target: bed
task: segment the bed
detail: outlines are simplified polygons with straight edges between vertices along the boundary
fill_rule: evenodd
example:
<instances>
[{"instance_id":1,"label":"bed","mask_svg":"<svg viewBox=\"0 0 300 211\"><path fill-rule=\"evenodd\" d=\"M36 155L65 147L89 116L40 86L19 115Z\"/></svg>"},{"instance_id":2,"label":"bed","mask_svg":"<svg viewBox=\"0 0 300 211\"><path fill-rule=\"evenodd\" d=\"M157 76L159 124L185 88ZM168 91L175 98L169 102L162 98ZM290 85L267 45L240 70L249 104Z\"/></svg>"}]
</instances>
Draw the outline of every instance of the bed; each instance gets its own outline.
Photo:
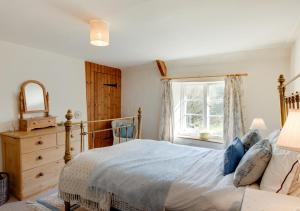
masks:
<instances>
[{"instance_id":1,"label":"bed","mask_svg":"<svg viewBox=\"0 0 300 211\"><path fill-rule=\"evenodd\" d=\"M188 167L183 174L176 178L175 182L171 186L165 200L165 210L239 210L244 188L235 188L232 183L232 174L224 177L222 172L223 156L223 150L216 150L171 144L167 142L159 142L152 140L145 140L141 139L112 146L108 149L102 148L92 150L81 154L73 160L68 163L61 175L60 184L60 192L63 199L70 199L74 203L78 203L91 210L106 210L110 208L103 206L98 206L101 202L122 210L133 210L137 206L128 208L129 205L121 203L118 198L114 198L113 203L104 203L105 199L100 199L91 195L88 188L89 184L89 178L95 168L105 164L113 156L118 154L120 160L124 157L121 154L125 155L133 149L141 152L142 148L152 149L155 145L156 153L149 153L148 156L152 156L161 162L156 154L159 149L163 150L167 147L171 150L181 151L189 154L194 153L195 155L188 161L194 165ZM110 172L110 179L120 181L122 178L118 178L118 174L127 177L124 168L123 173L117 168ZM130 158L127 162L123 160L122 165L132 163ZM127 182L131 185L134 180ZM160 182L155 180L157 185ZM123 178L125 180L131 179L129 178ZM124 185L124 181L119 182ZM158 170L155 167L153 171ZM111 164L109 168L113 168Z\"/></svg>"},{"instance_id":2,"label":"bed","mask_svg":"<svg viewBox=\"0 0 300 211\"><path fill-rule=\"evenodd\" d=\"M59 195L65 202L65 211L71 210L72 205L76 204L91 210L99 210L104 211L112 209L123 210L195 210L240 210L245 187L236 188L233 184L233 173L223 177L222 169L224 150L217 150L176 145L165 142L141 139L141 109L139 109L138 115L130 118L137 119L137 139L132 141L104 148L94 149L81 153L72 159L70 151L70 138L73 124L80 124L82 131L82 136L96 131L84 132L83 124L89 122L72 123L72 112L68 111L65 124L66 130L66 147L64 159L66 164L60 175L59 186ZM299 108L299 94L288 97L285 96L285 88L284 79L281 74L278 80L279 84L281 119L282 126L288 113L288 108ZM114 128L120 132L121 128ZM169 168L175 164L176 168ZM164 153L167 148L169 153ZM105 190L115 190L110 192Z\"/></svg>"}]
</instances>

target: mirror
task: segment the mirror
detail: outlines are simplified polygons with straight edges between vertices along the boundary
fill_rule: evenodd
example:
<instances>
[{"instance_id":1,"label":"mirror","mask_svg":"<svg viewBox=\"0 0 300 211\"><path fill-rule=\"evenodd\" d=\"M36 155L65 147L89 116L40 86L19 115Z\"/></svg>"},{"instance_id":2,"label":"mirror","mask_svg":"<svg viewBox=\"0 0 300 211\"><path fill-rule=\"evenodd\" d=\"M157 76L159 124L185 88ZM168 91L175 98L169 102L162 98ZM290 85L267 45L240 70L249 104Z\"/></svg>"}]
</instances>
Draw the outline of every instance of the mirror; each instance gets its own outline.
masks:
<instances>
[{"instance_id":1,"label":"mirror","mask_svg":"<svg viewBox=\"0 0 300 211\"><path fill-rule=\"evenodd\" d=\"M25 85L24 90L26 106L26 110L27 112L38 111L43 111L46 109L45 105L44 92L43 87L36 83L29 83Z\"/></svg>"},{"instance_id":2,"label":"mirror","mask_svg":"<svg viewBox=\"0 0 300 211\"><path fill-rule=\"evenodd\" d=\"M23 82L20 89L19 98L19 112L20 110L19 127L20 131L30 131L36 129L51 127L56 127L56 117L50 116L49 113L49 95L44 86L41 82L34 80L30 80Z\"/></svg>"},{"instance_id":3,"label":"mirror","mask_svg":"<svg viewBox=\"0 0 300 211\"><path fill-rule=\"evenodd\" d=\"M48 116L48 110L49 112L48 105L48 94L45 89L44 85L38 81L32 80L28 80L30 81L25 81L21 86L20 94L19 97L20 113L21 119L23 118L23 114L30 113L45 113L45 116Z\"/></svg>"}]
</instances>

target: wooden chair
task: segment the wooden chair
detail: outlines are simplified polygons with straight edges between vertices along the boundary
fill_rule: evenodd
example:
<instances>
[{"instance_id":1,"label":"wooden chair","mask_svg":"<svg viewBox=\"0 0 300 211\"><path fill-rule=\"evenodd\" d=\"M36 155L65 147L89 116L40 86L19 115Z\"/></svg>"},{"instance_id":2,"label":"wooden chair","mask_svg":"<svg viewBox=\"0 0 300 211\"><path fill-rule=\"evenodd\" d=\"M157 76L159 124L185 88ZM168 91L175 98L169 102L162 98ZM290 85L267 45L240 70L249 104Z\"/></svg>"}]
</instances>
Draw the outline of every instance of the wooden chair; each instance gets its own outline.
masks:
<instances>
[{"instance_id":1,"label":"wooden chair","mask_svg":"<svg viewBox=\"0 0 300 211\"><path fill-rule=\"evenodd\" d=\"M121 120L113 120L111 123L111 125L113 129L113 136L114 140L113 143L114 145L117 144L133 140L133 139L137 138L137 132L136 127L137 129L136 121L133 120L135 119L123 119Z\"/></svg>"}]
</instances>

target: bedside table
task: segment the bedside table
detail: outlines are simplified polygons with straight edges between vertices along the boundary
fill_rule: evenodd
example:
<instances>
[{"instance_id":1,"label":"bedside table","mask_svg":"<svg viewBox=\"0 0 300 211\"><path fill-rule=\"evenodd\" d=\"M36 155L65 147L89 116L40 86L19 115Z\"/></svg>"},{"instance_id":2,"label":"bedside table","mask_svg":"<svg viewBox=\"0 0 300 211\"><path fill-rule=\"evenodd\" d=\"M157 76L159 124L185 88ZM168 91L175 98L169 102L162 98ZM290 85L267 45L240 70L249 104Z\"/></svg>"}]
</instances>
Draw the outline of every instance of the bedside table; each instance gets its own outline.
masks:
<instances>
[{"instance_id":1,"label":"bedside table","mask_svg":"<svg viewBox=\"0 0 300 211\"><path fill-rule=\"evenodd\" d=\"M300 198L297 197L280 194L259 190L247 188L244 195L243 200L241 211L300 211Z\"/></svg>"}]
</instances>

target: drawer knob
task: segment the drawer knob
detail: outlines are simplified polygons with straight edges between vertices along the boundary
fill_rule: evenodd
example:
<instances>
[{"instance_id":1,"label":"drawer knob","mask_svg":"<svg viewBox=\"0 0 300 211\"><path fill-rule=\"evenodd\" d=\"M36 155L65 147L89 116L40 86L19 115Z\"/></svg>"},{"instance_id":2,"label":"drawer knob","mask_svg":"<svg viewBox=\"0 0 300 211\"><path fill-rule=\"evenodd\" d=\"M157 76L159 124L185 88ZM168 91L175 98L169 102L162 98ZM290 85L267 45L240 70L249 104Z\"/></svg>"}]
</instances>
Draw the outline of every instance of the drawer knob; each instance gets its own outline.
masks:
<instances>
[{"instance_id":1,"label":"drawer knob","mask_svg":"<svg viewBox=\"0 0 300 211\"><path fill-rule=\"evenodd\" d=\"M74 151L74 148L72 147L69 149L72 151Z\"/></svg>"},{"instance_id":2,"label":"drawer knob","mask_svg":"<svg viewBox=\"0 0 300 211\"><path fill-rule=\"evenodd\" d=\"M71 134L71 138L74 138L74 136L75 135Z\"/></svg>"},{"instance_id":3,"label":"drawer knob","mask_svg":"<svg viewBox=\"0 0 300 211\"><path fill-rule=\"evenodd\" d=\"M38 160L42 160L43 159L42 156L38 156L37 158Z\"/></svg>"},{"instance_id":4,"label":"drawer knob","mask_svg":"<svg viewBox=\"0 0 300 211\"><path fill-rule=\"evenodd\" d=\"M35 121L31 124L36 125L36 122Z\"/></svg>"},{"instance_id":5,"label":"drawer knob","mask_svg":"<svg viewBox=\"0 0 300 211\"><path fill-rule=\"evenodd\" d=\"M43 174L42 172L38 174L37 177L41 177L45 175Z\"/></svg>"},{"instance_id":6,"label":"drawer knob","mask_svg":"<svg viewBox=\"0 0 300 211\"><path fill-rule=\"evenodd\" d=\"M43 141L38 141L38 143L37 141L38 145L42 145L43 143Z\"/></svg>"}]
</instances>

